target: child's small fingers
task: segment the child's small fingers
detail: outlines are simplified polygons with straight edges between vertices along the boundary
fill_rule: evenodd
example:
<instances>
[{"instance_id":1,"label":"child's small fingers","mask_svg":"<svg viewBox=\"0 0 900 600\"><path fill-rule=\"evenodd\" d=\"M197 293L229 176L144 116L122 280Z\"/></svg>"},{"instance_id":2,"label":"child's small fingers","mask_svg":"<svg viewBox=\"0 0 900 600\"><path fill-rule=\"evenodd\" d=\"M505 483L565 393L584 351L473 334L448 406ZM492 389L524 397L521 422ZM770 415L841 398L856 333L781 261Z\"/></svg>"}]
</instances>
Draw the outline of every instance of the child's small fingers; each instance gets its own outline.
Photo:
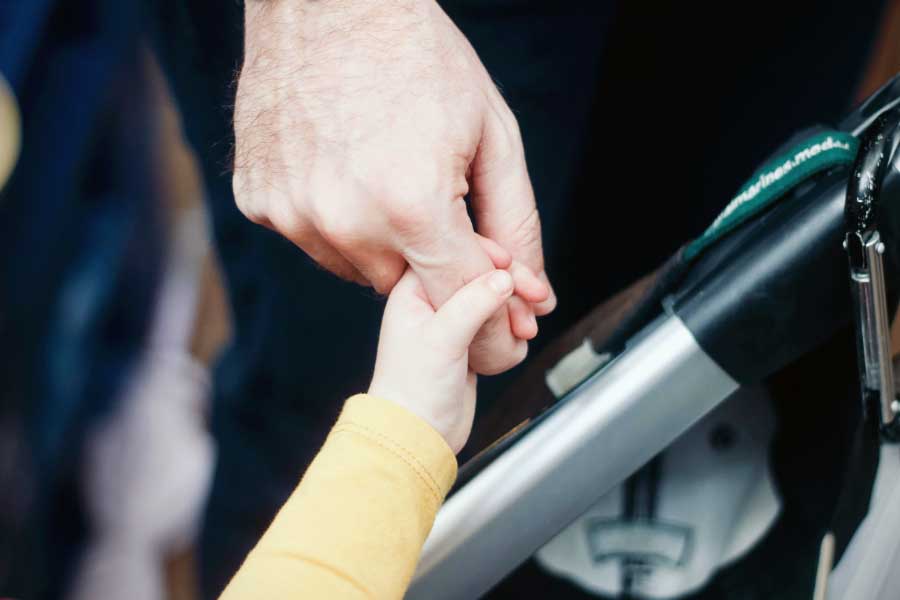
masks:
<instances>
[{"instance_id":1,"label":"child's small fingers","mask_svg":"<svg viewBox=\"0 0 900 600\"><path fill-rule=\"evenodd\" d=\"M512 255L496 242L479 234L476 233L477 238L480 245L488 255L496 269L505 269L509 268L512 261Z\"/></svg>"},{"instance_id":2,"label":"child's small fingers","mask_svg":"<svg viewBox=\"0 0 900 600\"><path fill-rule=\"evenodd\" d=\"M504 303L512 295L514 286L511 275L504 270L496 270L485 274L469 283L458 291L437 310L432 320L432 326L436 328L439 336L447 345L450 352L460 353L466 350L481 327Z\"/></svg>"},{"instance_id":3,"label":"child's small fingers","mask_svg":"<svg viewBox=\"0 0 900 600\"><path fill-rule=\"evenodd\" d=\"M530 340L537 336L538 330L537 322L532 307L521 298L517 296L513 296L507 303L511 329L514 335L521 340Z\"/></svg>"},{"instance_id":4,"label":"child's small fingers","mask_svg":"<svg viewBox=\"0 0 900 600\"><path fill-rule=\"evenodd\" d=\"M515 293L527 302L535 304L546 301L550 296L550 288L538 276L534 274L530 268L517 261L513 261L509 269L515 284Z\"/></svg>"}]
</instances>

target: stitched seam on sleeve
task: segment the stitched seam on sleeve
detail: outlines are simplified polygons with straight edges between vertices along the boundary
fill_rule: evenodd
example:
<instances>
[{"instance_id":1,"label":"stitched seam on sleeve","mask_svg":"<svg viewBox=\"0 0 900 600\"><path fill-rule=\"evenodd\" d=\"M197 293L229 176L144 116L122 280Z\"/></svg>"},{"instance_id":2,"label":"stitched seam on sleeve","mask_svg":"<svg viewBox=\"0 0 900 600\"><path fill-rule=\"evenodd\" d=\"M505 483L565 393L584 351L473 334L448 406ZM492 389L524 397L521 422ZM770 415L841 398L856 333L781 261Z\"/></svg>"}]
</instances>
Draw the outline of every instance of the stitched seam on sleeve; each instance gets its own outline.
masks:
<instances>
[{"instance_id":1,"label":"stitched seam on sleeve","mask_svg":"<svg viewBox=\"0 0 900 600\"><path fill-rule=\"evenodd\" d=\"M441 488L427 468L406 448L398 444L390 438L374 430L350 421L344 421L334 428L332 434L345 433L355 433L369 439L398 457L412 469L432 493L438 505L442 503L442 493Z\"/></svg>"},{"instance_id":2,"label":"stitched seam on sleeve","mask_svg":"<svg viewBox=\"0 0 900 600\"><path fill-rule=\"evenodd\" d=\"M383 440L401 452L423 472L432 486L440 502L441 491L441 487L431 472L418 458L414 453L404 446L397 443L394 439L368 427L352 421L346 421L346 424L359 429L364 432Z\"/></svg>"},{"instance_id":3,"label":"stitched seam on sleeve","mask_svg":"<svg viewBox=\"0 0 900 600\"><path fill-rule=\"evenodd\" d=\"M334 429L333 433L354 433L368 439L401 459L422 481L432 494L439 506L441 502L441 489L428 470L405 448L386 436L363 426L350 422L345 422Z\"/></svg>"},{"instance_id":4,"label":"stitched seam on sleeve","mask_svg":"<svg viewBox=\"0 0 900 600\"><path fill-rule=\"evenodd\" d=\"M363 585L352 576L340 569L321 560L301 554L287 551L267 549L261 554L254 553L256 560L265 560L265 556L273 556L279 558L283 558L289 561L304 562L326 571L341 580L345 581L358 590L361 594L367 598L375 599L375 596Z\"/></svg>"}]
</instances>

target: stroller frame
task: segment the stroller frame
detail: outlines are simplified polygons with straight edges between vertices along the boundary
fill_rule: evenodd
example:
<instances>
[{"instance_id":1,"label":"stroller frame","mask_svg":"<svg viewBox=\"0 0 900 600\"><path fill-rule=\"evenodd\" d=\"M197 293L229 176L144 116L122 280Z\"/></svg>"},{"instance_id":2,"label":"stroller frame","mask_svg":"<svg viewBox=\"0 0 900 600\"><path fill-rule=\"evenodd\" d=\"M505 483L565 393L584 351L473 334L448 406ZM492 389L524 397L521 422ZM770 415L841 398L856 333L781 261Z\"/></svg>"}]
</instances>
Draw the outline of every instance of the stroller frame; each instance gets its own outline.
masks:
<instances>
[{"instance_id":1,"label":"stroller frame","mask_svg":"<svg viewBox=\"0 0 900 600\"><path fill-rule=\"evenodd\" d=\"M688 302L668 300L658 317L632 335L621 353L560 400L559 404L450 498L439 513L406 598L436 600L479 597L589 508L603 494L628 477L744 384L767 374L735 372L706 340L723 336L721 331L710 338L697 324L708 325L706 317L697 319ZM900 103L900 80L893 79L841 123L844 131L858 137L882 114ZM841 222L847 178L846 170L840 177L826 178L804 194L816 197L816 220ZM841 264L842 289L847 289L846 258ZM842 317L850 322L849 292Z\"/></svg>"}]
</instances>

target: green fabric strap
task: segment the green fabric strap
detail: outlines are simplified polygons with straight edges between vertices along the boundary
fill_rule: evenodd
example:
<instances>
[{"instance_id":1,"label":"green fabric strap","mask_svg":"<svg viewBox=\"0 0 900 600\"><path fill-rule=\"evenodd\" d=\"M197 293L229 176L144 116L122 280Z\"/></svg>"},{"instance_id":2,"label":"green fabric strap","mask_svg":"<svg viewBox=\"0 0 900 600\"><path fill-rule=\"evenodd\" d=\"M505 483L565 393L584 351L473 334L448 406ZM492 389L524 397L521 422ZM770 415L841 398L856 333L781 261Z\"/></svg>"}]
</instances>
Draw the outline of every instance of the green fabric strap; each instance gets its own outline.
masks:
<instances>
[{"instance_id":1,"label":"green fabric strap","mask_svg":"<svg viewBox=\"0 0 900 600\"><path fill-rule=\"evenodd\" d=\"M792 188L815 174L837 165L849 164L854 160L858 145L857 138L845 133L836 131L826 131L812 136L781 155L769 161L755 173L703 234L685 248L684 259L691 260L736 227L772 204Z\"/></svg>"}]
</instances>

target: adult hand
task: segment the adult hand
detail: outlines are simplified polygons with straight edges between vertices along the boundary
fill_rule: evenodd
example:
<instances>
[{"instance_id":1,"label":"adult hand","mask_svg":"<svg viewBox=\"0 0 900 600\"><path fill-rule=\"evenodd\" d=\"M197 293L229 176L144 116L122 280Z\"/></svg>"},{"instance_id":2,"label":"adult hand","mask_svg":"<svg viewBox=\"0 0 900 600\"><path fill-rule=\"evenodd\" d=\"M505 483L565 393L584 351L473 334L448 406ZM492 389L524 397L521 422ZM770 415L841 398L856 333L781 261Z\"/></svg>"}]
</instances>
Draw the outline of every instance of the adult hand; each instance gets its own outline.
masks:
<instances>
[{"instance_id":1,"label":"adult hand","mask_svg":"<svg viewBox=\"0 0 900 600\"><path fill-rule=\"evenodd\" d=\"M503 371L524 358L528 340L538 332L534 316L548 313L556 304L544 273L539 220L516 121L469 43L433 0L246 0L244 67L239 80L234 117L236 138L234 186L238 206L251 220L279 231L331 272L388 293L409 265L419 277L431 303L439 307L459 288L492 269L491 261L477 237L463 198L469 194L478 232L494 240L547 285L539 294L512 297L484 326L473 344L470 358L473 368L483 375Z\"/></svg>"}]
</instances>

